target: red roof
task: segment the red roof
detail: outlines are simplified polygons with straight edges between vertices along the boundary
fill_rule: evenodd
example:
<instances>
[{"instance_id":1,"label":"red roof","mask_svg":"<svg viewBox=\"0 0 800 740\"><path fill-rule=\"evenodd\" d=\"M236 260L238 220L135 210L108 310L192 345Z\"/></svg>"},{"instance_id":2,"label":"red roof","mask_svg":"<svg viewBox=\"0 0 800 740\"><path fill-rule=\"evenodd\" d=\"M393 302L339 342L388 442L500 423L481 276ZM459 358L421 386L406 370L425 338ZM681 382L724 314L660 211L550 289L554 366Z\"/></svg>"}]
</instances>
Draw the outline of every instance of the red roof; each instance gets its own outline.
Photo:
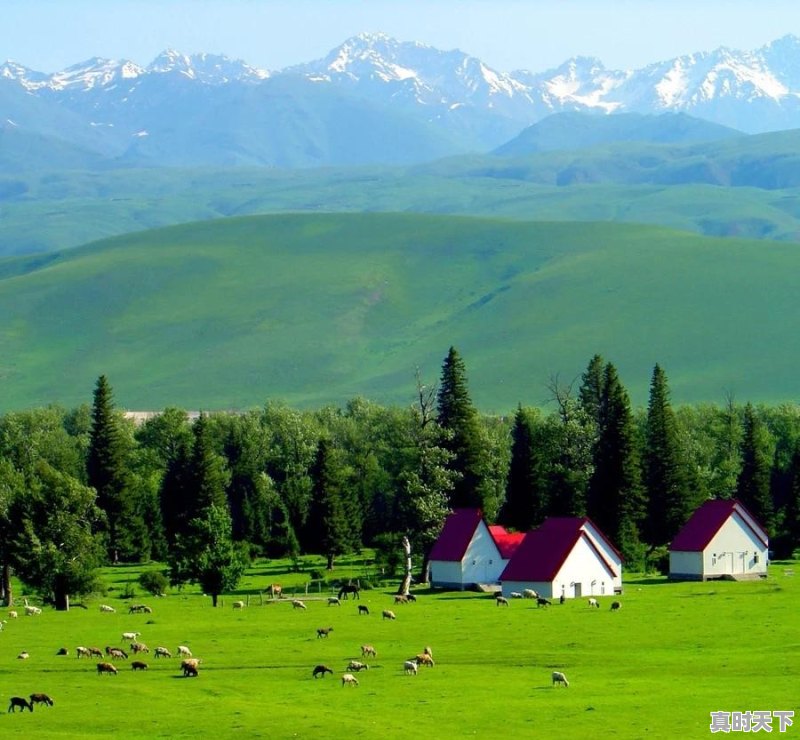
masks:
<instances>
[{"instance_id":1,"label":"red roof","mask_svg":"<svg viewBox=\"0 0 800 740\"><path fill-rule=\"evenodd\" d=\"M489 530L500 552L502 558L507 560L511 558L514 553L525 537L525 533L509 533L505 528L500 525L491 525Z\"/></svg>"},{"instance_id":2,"label":"red roof","mask_svg":"<svg viewBox=\"0 0 800 740\"><path fill-rule=\"evenodd\" d=\"M448 561L461 562L466 552L467 548L473 537L476 529L482 518L481 509L455 509L446 519L441 533L431 549L429 560L434 561Z\"/></svg>"},{"instance_id":3,"label":"red roof","mask_svg":"<svg viewBox=\"0 0 800 740\"><path fill-rule=\"evenodd\" d=\"M737 499L715 499L704 502L692 515L670 544L670 551L691 552L702 552L725 523L732 515L737 514L741 521L766 548L768 544L766 534L761 526L757 521ZM755 523L756 527L751 526L751 522Z\"/></svg>"},{"instance_id":4,"label":"red roof","mask_svg":"<svg viewBox=\"0 0 800 740\"><path fill-rule=\"evenodd\" d=\"M580 539L584 539L614 578L617 574L583 529L584 524L591 523L587 518L552 517L547 519L539 528L527 533L500 577L501 581L549 582L553 580L571 552ZM597 527L592 524L593 528L608 542Z\"/></svg>"}]
</instances>

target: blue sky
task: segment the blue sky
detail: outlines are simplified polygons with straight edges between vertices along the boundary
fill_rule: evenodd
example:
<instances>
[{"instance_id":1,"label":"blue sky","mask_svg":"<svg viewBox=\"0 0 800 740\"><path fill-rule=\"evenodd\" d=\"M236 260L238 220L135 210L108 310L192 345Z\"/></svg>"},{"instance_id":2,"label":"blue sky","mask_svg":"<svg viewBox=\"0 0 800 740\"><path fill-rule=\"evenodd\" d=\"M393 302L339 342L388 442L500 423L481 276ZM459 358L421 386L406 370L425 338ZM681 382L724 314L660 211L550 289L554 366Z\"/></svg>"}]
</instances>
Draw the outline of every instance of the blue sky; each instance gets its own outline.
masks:
<instances>
[{"instance_id":1,"label":"blue sky","mask_svg":"<svg viewBox=\"0 0 800 740\"><path fill-rule=\"evenodd\" d=\"M418 41L443 49L457 48L477 56L501 72L524 68L540 72L578 54L599 57L609 68L633 68L687 53L725 46L751 50L788 33L800 35L800 2L794 0L480 0L187 0L3 0L0 33L0 60L11 59L40 71L53 72L96 55L146 64L167 47L186 53L200 52L223 53L269 70L319 58L350 36L363 31L383 31L402 41Z\"/></svg>"}]
</instances>

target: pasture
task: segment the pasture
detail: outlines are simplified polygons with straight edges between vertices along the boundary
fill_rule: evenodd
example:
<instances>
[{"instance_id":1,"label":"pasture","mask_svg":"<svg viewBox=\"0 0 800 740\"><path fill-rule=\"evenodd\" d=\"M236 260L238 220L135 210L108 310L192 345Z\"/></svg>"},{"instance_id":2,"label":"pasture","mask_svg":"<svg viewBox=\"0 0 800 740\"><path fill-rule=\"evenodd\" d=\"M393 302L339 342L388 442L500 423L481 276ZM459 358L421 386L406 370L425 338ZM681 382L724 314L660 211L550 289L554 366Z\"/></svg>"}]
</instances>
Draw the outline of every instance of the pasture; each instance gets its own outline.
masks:
<instances>
[{"instance_id":1,"label":"pasture","mask_svg":"<svg viewBox=\"0 0 800 740\"><path fill-rule=\"evenodd\" d=\"M767 580L745 583L716 582L671 584L660 578L627 578L619 612L610 612L611 597L600 597L601 609L589 609L586 598L538 609L534 601L512 599L506 609L487 594L416 591L417 603L395 605L391 589L362 591L360 600L328 606L329 590L309 594L306 610L291 608L291 590L302 587L303 573L276 577L271 567L254 566L239 593L225 596L223 606L213 610L209 599L192 589L155 599L140 592L130 602L119 598L121 586L139 572L127 567L104 571L113 591L65 614L45 608L40 616L9 618L0 634L0 736L5 737L195 737L218 736L398 738L412 736L511 738L557 733L559 737L665 738L709 736L710 711L793 710L799 715L790 733L800 731L797 613L800 606L800 577L786 573L792 564L773 564ZM148 671L132 671L129 660L117 660L118 675L97 675L97 659L76 658L75 646L123 646L121 634L137 630L150 649ZM166 646L175 654L180 643L202 660L198 678L183 678L178 657L155 659L155 646ZM6 713L10 696L27 696L35 691L49 694L56 704L36 707L33 713ZM428 645L437 664L405 676L402 663ZM356 674L360 686L342 686L341 677L350 659L363 660L371 669ZM289 593L286 598L259 605L258 591L277 579ZM312 669L320 663L332 667L335 675L312 679ZM569 688L550 685L554 669L568 676ZM130 603L150 604L153 613L128 614ZM377 658L361 658L360 644L375 645ZM233 602L250 594L250 606L234 610ZM317 628L335 627L326 639L317 638ZM380 618L387 607L397 614L395 622ZM368 605L370 615L358 615L357 604ZM115 613L100 612L100 603L113 605ZM69 656L55 655L61 646L69 648ZM23 650L31 656L25 661L16 658Z\"/></svg>"}]
</instances>

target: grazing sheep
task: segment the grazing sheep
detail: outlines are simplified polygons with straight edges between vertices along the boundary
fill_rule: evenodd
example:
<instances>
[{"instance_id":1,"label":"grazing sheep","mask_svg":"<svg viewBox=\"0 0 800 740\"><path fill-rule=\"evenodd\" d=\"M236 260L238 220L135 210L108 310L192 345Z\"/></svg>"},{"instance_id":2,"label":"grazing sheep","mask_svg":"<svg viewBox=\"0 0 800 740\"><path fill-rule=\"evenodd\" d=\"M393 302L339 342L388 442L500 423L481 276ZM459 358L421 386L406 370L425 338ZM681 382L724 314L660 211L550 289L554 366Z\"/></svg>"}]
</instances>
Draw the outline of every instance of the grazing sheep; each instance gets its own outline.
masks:
<instances>
[{"instance_id":1,"label":"grazing sheep","mask_svg":"<svg viewBox=\"0 0 800 740\"><path fill-rule=\"evenodd\" d=\"M142 653L149 653L150 651L147 645L143 643L135 642L130 644L130 648L131 652L135 654Z\"/></svg>"},{"instance_id":2,"label":"grazing sheep","mask_svg":"<svg viewBox=\"0 0 800 740\"><path fill-rule=\"evenodd\" d=\"M305 609L307 608L304 602L298 599L293 599L291 602L294 609Z\"/></svg>"},{"instance_id":3,"label":"grazing sheep","mask_svg":"<svg viewBox=\"0 0 800 740\"><path fill-rule=\"evenodd\" d=\"M182 661L181 668L185 677L189 677L191 676L196 677L198 674L198 669L200 660L195 658L190 658Z\"/></svg>"},{"instance_id":4,"label":"grazing sheep","mask_svg":"<svg viewBox=\"0 0 800 740\"><path fill-rule=\"evenodd\" d=\"M416 596L410 593L405 595L408 602L416 602L417 600Z\"/></svg>"},{"instance_id":5,"label":"grazing sheep","mask_svg":"<svg viewBox=\"0 0 800 740\"><path fill-rule=\"evenodd\" d=\"M360 615L362 614L369 615L370 613L368 606L364 605L358 605L358 614Z\"/></svg>"},{"instance_id":6,"label":"grazing sheep","mask_svg":"<svg viewBox=\"0 0 800 740\"><path fill-rule=\"evenodd\" d=\"M129 614L137 613L145 611L146 607L144 605L140 604L134 604L129 607Z\"/></svg>"},{"instance_id":7,"label":"grazing sheep","mask_svg":"<svg viewBox=\"0 0 800 740\"><path fill-rule=\"evenodd\" d=\"M364 670L368 670L370 665L355 660L351 660L347 666L347 670L358 672Z\"/></svg>"},{"instance_id":8,"label":"grazing sheep","mask_svg":"<svg viewBox=\"0 0 800 740\"><path fill-rule=\"evenodd\" d=\"M520 592L511 592L509 596L513 599L522 599L524 595Z\"/></svg>"},{"instance_id":9,"label":"grazing sheep","mask_svg":"<svg viewBox=\"0 0 800 740\"><path fill-rule=\"evenodd\" d=\"M192 665L188 665L183 667L183 674L184 678L189 677L198 677L199 673L197 666Z\"/></svg>"},{"instance_id":10,"label":"grazing sheep","mask_svg":"<svg viewBox=\"0 0 800 740\"><path fill-rule=\"evenodd\" d=\"M142 661L132 661L131 666L132 670L148 670L148 664Z\"/></svg>"},{"instance_id":11,"label":"grazing sheep","mask_svg":"<svg viewBox=\"0 0 800 740\"><path fill-rule=\"evenodd\" d=\"M350 673L346 673L342 675L342 686L349 685L358 686L359 684L358 680Z\"/></svg>"},{"instance_id":12,"label":"grazing sheep","mask_svg":"<svg viewBox=\"0 0 800 740\"><path fill-rule=\"evenodd\" d=\"M423 648L423 653L430 656L432 659L432 649L429 647L431 646L425 646L424 650Z\"/></svg>"},{"instance_id":13,"label":"grazing sheep","mask_svg":"<svg viewBox=\"0 0 800 740\"><path fill-rule=\"evenodd\" d=\"M186 657L191 658L192 654L191 650L186 646L182 645L179 645L177 651L178 657Z\"/></svg>"},{"instance_id":14,"label":"grazing sheep","mask_svg":"<svg viewBox=\"0 0 800 740\"><path fill-rule=\"evenodd\" d=\"M57 655L60 656L65 656L69 655L69 651L67 648L63 647L57 651Z\"/></svg>"},{"instance_id":15,"label":"grazing sheep","mask_svg":"<svg viewBox=\"0 0 800 740\"><path fill-rule=\"evenodd\" d=\"M418 671L418 666L416 662L412 660L408 660L404 662L404 673L409 674L417 675Z\"/></svg>"},{"instance_id":16,"label":"grazing sheep","mask_svg":"<svg viewBox=\"0 0 800 740\"><path fill-rule=\"evenodd\" d=\"M558 684L562 684L566 687L569 687L569 683L564 673L556 671L552 672L552 680L553 686Z\"/></svg>"},{"instance_id":17,"label":"grazing sheep","mask_svg":"<svg viewBox=\"0 0 800 740\"><path fill-rule=\"evenodd\" d=\"M332 597L328 597L327 602L328 606L334 605L339 606L341 606L341 603L338 597L334 596L330 596Z\"/></svg>"},{"instance_id":18,"label":"grazing sheep","mask_svg":"<svg viewBox=\"0 0 800 740\"><path fill-rule=\"evenodd\" d=\"M398 594L394 596L394 603L397 604L407 604L408 600L407 596L400 594Z\"/></svg>"},{"instance_id":19,"label":"grazing sheep","mask_svg":"<svg viewBox=\"0 0 800 740\"><path fill-rule=\"evenodd\" d=\"M325 628L317 628L317 638L328 638L329 633L333 631L333 627L329 627Z\"/></svg>"},{"instance_id":20,"label":"grazing sheep","mask_svg":"<svg viewBox=\"0 0 800 740\"><path fill-rule=\"evenodd\" d=\"M136 641L136 638L142 633L138 632L123 632L122 635L122 640L131 642L132 641Z\"/></svg>"},{"instance_id":21,"label":"grazing sheep","mask_svg":"<svg viewBox=\"0 0 800 740\"><path fill-rule=\"evenodd\" d=\"M87 648L79 645L76 649L76 653L78 658L85 657L91 657L91 651Z\"/></svg>"},{"instance_id":22,"label":"grazing sheep","mask_svg":"<svg viewBox=\"0 0 800 740\"><path fill-rule=\"evenodd\" d=\"M536 602L537 600L537 608L550 606L552 603L549 599L542 597L537 597Z\"/></svg>"},{"instance_id":23,"label":"grazing sheep","mask_svg":"<svg viewBox=\"0 0 800 740\"><path fill-rule=\"evenodd\" d=\"M599 608L600 606L599 602L594 598L589 598L588 601L588 606L594 608Z\"/></svg>"},{"instance_id":24,"label":"grazing sheep","mask_svg":"<svg viewBox=\"0 0 800 740\"><path fill-rule=\"evenodd\" d=\"M25 710L26 707L29 711L33 712L33 705L29 701L22 697L11 697L9 707L7 712L15 712L17 707L20 707L21 711Z\"/></svg>"},{"instance_id":25,"label":"grazing sheep","mask_svg":"<svg viewBox=\"0 0 800 740\"><path fill-rule=\"evenodd\" d=\"M97 670L98 674L107 673L117 675L117 668L110 663L106 662L102 662L97 664Z\"/></svg>"},{"instance_id":26,"label":"grazing sheep","mask_svg":"<svg viewBox=\"0 0 800 740\"><path fill-rule=\"evenodd\" d=\"M103 658L103 653L99 648L95 647L90 647L88 648L89 654L89 656Z\"/></svg>"},{"instance_id":27,"label":"grazing sheep","mask_svg":"<svg viewBox=\"0 0 800 740\"><path fill-rule=\"evenodd\" d=\"M172 656L171 652L165 647L161 646L157 646L154 651L154 658L166 657L171 658Z\"/></svg>"},{"instance_id":28,"label":"grazing sheep","mask_svg":"<svg viewBox=\"0 0 800 740\"><path fill-rule=\"evenodd\" d=\"M396 616L393 611L389 610L383 610L382 614L382 618L385 619L395 620Z\"/></svg>"},{"instance_id":29,"label":"grazing sheep","mask_svg":"<svg viewBox=\"0 0 800 740\"><path fill-rule=\"evenodd\" d=\"M128 659L128 654L120 648L106 648L106 652L108 656L112 659Z\"/></svg>"},{"instance_id":30,"label":"grazing sheep","mask_svg":"<svg viewBox=\"0 0 800 740\"><path fill-rule=\"evenodd\" d=\"M314 667L312 674L314 680L320 676L324 677L327 672L333 675L334 671L325 665L321 664Z\"/></svg>"},{"instance_id":31,"label":"grazing sheep","mask_svg":"<svg viewBox=\"0 0 800 740\"><path fill-rule=\"evenodd\" d=\"M233 602L233 609L244 609L245 607L245 602L241 600L240 600Z\"/></svg>"},{"instance_id":32,"label":"grazing sheep","mask_svg":"<svg viewBox=\"0 0 800 740\"><path fill-rule=\"evenodd\" d=\"M416 662L420 666L424 665L430 667L434 667L435 663L432 657L429 653L422 653L415 656L412 660Z\"/></svg>"},{"instance_id":33,"label":"grazing sheep","mask_svg":"<svg viewBox=\"0 0 800 740\"><path fill-rule=\"evenodd\" d=\"M496 605L499 606L504 606L508 607L509 603L507 599L503 596L497 595L496 598Z\"/></svg>"},{"instance_id":34,"label":"grazing sheep","mask_svg":"<svg viewBox=\"0 0 800 740\"><path fill-rule=\"evenodd\" d=\"M22 651L22 652L18 654L17 659L22 660L26 660L30 657L28 652L26 651Z\"/></svg>"},{"instance_id":35,"label":"grazing sheep","mask_svg":"<svg viewBox=\"0 0 800 740\"><path fill-rule=\"evenodd\" d=\"M361 652L362 656L369 656L376 657L377 653L376 649L372 645L366 644L361 646Z\"/></svg>"},{"instance_id":36,"label":"grazing sheep","mask_svg":"<svg viewBox=\"0 0 800 740\"><path fill-rule=\"evenodd\" d=\"M43 693L34 693L29 696L31 705L36 704L44 704L48 706L53 706L54 702L47 694Z\"/></svg>"},{"instance_id":37,"label":"grazing sheep","mask_svg":"<svg viewBox=\"0 0 800 740\"><path fill-rule=\"evenodd\" d=\"M32 616L41 615L42 611L39 607L34 606L30 605L26 605L24 606L26 616Z\"/></svg>"},{"instance_id":38,"label":"grazing sheep","mask_svg":"<svg viewBox=\"0 0 800 740\"><path fill-rule=\"evenodd\" d=\"M617 601L613 601L610 607L611 611L615 611L621 609L621 602Z\"/></svg>"},{"instance_id":39,"label":"grazing sheep","mask_svg":"<svg viewBox=\"0 0 800 740\"><path fill-rule=\"evenodd\" d=\"M523 597L526 598L533 599L537 599L539 595L538 594L535 590L531 589L524 589L523 592Z\"/></svg>"},{"instance_id":40,"label":"grazing sheep","mask_svg":"<svg viewBox=\"0 0 800 740\"><path fill-rule=\"evenodd\" d=\"M8 613L9 618L15 619L18 618L18 612L15 610L10 610Z\"/></svg>"},{"instance_id":41,"label":"grazing sheep","mask_svg":"<svg viewBox=\"0 0 800 740\"><path fill-rule=\"evenodd\" d=\"M102 604L104 605L100 605L100 611L104 613L115 613L115 609L112 607L108 605Z\"/></svg>"}]
</instances>

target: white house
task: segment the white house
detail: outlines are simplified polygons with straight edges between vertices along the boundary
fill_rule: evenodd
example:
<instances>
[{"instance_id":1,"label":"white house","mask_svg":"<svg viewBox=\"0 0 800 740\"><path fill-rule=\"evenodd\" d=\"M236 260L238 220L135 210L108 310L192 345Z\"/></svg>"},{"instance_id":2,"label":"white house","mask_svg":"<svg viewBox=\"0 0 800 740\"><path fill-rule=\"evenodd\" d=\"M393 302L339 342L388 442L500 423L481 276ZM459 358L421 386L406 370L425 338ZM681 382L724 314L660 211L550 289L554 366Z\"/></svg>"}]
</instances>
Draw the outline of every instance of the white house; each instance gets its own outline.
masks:
<instances>
[{"instance_id":1,"label":"white house","mask_svg":"<svg viewBox=\"0 0 800 740\"><path fill-rule=\"evenodd\" d=\"M698 508L676 536L670 546L670 578L680 580L705 580L721 578L742 579L766 577L768 561L768 536L764 529L737 499L717 499L707 501Z\"/></svg>"},{"instance_id":2,"label":"white house","mask_svg":"<svg viewBox=\"0 0 800 740\"><path fill-rule=\"evenodd\" d=\"M523 535L508 534L502 527L493 527L494 534L486 524L479 509L455 509L446 519L441 534L434 544L429 556L429 580L432 587L458 589L462 590L480 583L496 583L500 574L506 566L516 544L522 541Z\"/></svg>"},{"instance_id":3,"label":"white house","mask_svg":"<svg viewBox=\"0 0 800 740\"><path fill-rule=\"evenodd\" d=\"M527 533L500 577L503 595L507 597L512 593L532 589L544 598L575 598L583 596L613 595L622 591L622 557L614 546L589 518L552 517L545 520L539 528Z\"/></svg>"}]
</instances>

